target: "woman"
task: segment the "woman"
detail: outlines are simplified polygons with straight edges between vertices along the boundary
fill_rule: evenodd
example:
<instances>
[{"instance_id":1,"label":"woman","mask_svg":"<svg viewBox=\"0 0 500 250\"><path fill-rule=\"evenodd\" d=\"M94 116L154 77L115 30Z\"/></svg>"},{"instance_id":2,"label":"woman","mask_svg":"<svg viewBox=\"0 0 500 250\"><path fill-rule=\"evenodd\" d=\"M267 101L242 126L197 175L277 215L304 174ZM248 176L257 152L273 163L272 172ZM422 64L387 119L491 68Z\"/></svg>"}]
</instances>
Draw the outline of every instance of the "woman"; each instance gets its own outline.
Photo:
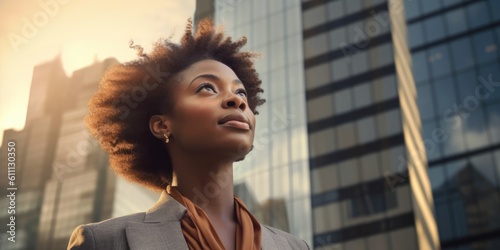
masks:
<instances>
[{"instance_id":1,"label":"woman","mask_svg":"<svg viewBox=\"0 0 500 250\"><path fill-rule=\"evenodd\" d=\"M190 20L180 44L175 44L169 41L157 42L151 54L145 55L139 46L140 59L111 68L105 75L98 91L89 103L89 113L86 119L89 130L99 141L104 150L109 153L111 167L119 174L130 180L162 193L156 205L146 212L80 226L75 229L67 249L309 249L306 243L285 232L260 224L246 208L243 202L233 194L233 162L242 160L251 149L254 140L256 107L266 102L259 97L261 81L254 68L252 60L256 54L239 51L246 42L245 37L235 42L214 27L212 21L204 20L199 23L196 34L192 34L192 24ZM129 99L134 96L134 102Z\"/></svg>"}]
</instances>

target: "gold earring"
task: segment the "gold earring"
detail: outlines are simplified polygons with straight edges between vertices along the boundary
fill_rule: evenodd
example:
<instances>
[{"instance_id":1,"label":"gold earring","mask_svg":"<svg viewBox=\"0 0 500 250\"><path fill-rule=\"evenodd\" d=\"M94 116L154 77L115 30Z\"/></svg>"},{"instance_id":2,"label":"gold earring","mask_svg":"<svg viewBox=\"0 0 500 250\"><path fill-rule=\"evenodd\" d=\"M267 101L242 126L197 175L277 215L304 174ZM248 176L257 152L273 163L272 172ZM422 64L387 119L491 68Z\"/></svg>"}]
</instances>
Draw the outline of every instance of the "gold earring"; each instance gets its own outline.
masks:
<instances>
[{"instance_id":1,"label":"gold earring","mask_svg":"<svg viewBox=\"0 0 500 250\"><path fill-rule=\"evenodd\" d=\"M165 143L167 143L168 145L169 141L169 138L167 134L165 133L164 135L166 139L165 138Z\"/></svg>"}]
</instances>

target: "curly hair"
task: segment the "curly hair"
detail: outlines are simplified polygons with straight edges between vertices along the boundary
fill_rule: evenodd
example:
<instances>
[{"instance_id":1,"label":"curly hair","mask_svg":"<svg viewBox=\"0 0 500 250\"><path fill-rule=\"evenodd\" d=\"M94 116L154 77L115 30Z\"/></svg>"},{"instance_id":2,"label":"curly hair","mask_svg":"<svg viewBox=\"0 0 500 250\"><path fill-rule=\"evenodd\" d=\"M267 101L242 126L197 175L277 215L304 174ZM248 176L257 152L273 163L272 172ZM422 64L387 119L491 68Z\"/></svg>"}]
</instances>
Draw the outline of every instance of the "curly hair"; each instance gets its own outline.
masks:
<instances>
[{"instance_id":1,"label":"curly hair","mask_svg":"<svg viewBox=\"0 0 500 250\"><path fill-rule=\"evenodd\" d=\"M245 36L233 42L231 37L226 36L221 29L216 29L211 19L200 20L194 35L192 21L189 19L179 45L166 39L161 39L155 43L150 54L143 53L143 48L131 42L130 46L137 49L139 58L129 62L112 66L106 72L100 83L99 88L88 104L89 112L85 118L89 131L99 142L104 151L108 152L110 166L115 172L130 181L136 182L155 191L162 191L172 180L172 169L170 157L165 149L163 140L154 137L149 128L149 120L151 116L159 114L168 114L172 112L172 89L179 81L179 73L198 61L208 59L219 61L232 69L243 83L247 91L249 108L257 115L256 107L266 102L258 95L264 91L260 88L261 81L254 67L253 60L258 54L240 51L247 41Z\"/></svg>"}]
</instances>

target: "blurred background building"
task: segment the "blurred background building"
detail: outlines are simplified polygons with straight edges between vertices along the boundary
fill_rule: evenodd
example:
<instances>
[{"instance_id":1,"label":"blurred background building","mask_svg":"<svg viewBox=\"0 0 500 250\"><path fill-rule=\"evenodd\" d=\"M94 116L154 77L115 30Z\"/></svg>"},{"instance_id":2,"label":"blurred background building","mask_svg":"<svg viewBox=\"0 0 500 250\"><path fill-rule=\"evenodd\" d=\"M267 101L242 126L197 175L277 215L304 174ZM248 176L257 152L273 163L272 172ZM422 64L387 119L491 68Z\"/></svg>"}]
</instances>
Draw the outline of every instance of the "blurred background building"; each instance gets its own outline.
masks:
<instances>
[{"instance_id":1,"label":"blurred background building","mask_svg":"<svg viewBox=\"0 0 500 250\"><path fill-rule=\"evenodd\" d=\"M500 81L500 1L492 0L272 0L197 0L195 20L210 16L236 39L244 35L248 37L247 49L263 53L255 64L263 82L267 103L260 108L254 148L245 161L235 164L235 191L262 223L282 229L304 239L316 249L497 249L500 244ZM59 58L36 66L34 70L25 128L21 131L8 130L4 132L0 162L6 167L6 146L8 141L16 141L19 191L17 197L16 244L9 244L5 233L0 233L0 249L64 249L72 231L77 225L145 210L156 201L158 195L117 178L109 169L106 155L87 133L82 120L87 110L86 105L106 68L118 62L113 59L99 61L74 73L70 78L65 75ZM0 205L7 208L6 183L2 179ZM0 212L0 224L7 224L9 215L4 208Z\"/></svg>"}]
</instances>

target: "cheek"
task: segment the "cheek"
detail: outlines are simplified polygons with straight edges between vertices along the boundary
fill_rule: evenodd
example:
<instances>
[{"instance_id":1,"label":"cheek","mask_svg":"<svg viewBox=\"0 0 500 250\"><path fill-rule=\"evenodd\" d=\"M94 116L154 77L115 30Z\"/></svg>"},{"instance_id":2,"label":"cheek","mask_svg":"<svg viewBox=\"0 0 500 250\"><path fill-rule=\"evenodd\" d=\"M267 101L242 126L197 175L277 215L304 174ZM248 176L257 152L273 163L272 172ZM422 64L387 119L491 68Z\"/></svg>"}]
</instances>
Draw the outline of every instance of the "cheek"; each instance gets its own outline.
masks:
<instances>
[{"instance_id":1,"label":"cheek","mask_svg":"<svg viewBox=\"0 0 500 250\"><path fill-rule=\"evenodd\" d=\"M183 130L190 130L186 132L195 133L200 130L202 131L211 127L217 122L212 106L206 102L204 105L196 104L186 103L181 106L175 109L176 115L176 127Z\"/></svg>"}]
</instances>

